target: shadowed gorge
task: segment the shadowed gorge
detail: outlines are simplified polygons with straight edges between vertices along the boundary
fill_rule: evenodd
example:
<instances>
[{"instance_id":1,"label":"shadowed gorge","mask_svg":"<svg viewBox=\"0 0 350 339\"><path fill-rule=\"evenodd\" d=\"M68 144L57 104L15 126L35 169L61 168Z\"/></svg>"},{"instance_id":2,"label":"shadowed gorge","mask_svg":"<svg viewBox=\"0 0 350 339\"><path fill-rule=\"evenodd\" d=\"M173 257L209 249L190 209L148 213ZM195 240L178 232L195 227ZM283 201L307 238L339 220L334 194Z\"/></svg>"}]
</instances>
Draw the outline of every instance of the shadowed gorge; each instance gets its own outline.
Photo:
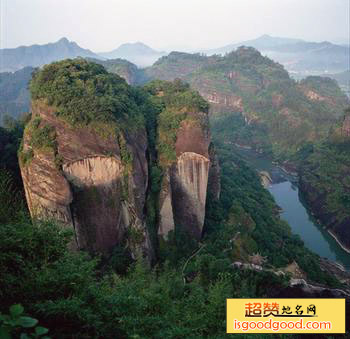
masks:
<instances>
[{"instance_id":1,"label":"shadowed gorge","mask_svg":"<svg viewBox=\"0 0 350 339\"><path fill-rule=\"evenodd\" d=\"M330 233L345 250L349 253L350 247L350 219L349 215L350 199L349 170L350 172L350 118L350 113L348 108L344 114L333 127L330 131L328 138L322 143L309 148L303 155L300 164L300 187L313 213L326 227Z\"/></svg>"}]
</instances>

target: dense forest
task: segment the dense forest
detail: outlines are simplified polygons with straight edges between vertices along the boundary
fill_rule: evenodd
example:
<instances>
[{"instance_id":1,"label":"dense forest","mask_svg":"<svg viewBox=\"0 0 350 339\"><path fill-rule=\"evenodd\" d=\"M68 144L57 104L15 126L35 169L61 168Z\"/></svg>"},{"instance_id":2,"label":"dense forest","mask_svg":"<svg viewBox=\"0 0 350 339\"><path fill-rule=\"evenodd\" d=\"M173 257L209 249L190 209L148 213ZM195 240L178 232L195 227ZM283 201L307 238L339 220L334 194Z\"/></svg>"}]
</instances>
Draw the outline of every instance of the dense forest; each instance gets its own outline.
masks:
<instances>
[{"instance_id":1,"label":"dense forest","mask_svg":"<svg viewBox=\"0 0 350 339\"><path fill-rule=\"evenodd\" d=\"M290 159L304 144L321 140L327 137L329 130L337 121L349 104L349 100L333 79L318 77L309 77L298 82L290 78L288 72L279 64L264 56L253 48L242 47L223 56L214 55L209 57L203 55L173 52L157 61L154 65L144 70L148 77L169 80L176 78L183 79L200 92L202 96L210 102L213 118L222 114L241 114L245 121L234 141L240 144L251 146L257 150L271 155L280 161Z\"/></svg>"},{"instance_id":2,"label":"dense forest","mask_svg":"<svg viewBox=\"0 0 350 339\"><path fill-rule=\"evenodd\" d=\"M283 295L293 275L286 267L294 261L305 274L308 282L330 287L342 287L342 283L320 267L320 258L306 249L300 238L292 234L288 225L279 218L276 205L271 196L262 186L259 177L223 139L220 124L228 125L227 121L213 121L212 134L221 169L221 193L218 201L208 193L203 237L199 243L179 228L169 234L167 240L157 243L156 260L151 265L142 257L132 258L125 247L116 246L109 256L93 255L87 251L71 251L67 248L74 234L52 219L45 220L31 219L27 209L19 175L17 154L25 123L14 122L0 129L1 164L0 187L0 264L2 271L0 278L1 315L0 326L3 337L25 333L29 336L49 335L54 338L114 337L127 338L158 338L203 337L220 338L225 336L225 297L259 297ZM208 111L208 103L182 82L153 82L142 88L130 88L122 78L108 74L100 65L79 61L65 61L52 65L35 74L30 86L32 98L39 101L46 97L56 108L58 117L74 128L96 128L96 122L122 125L126 121L145 125L151 149L151 190L148 203L148 228L156 227L158 213L156 200L163 169L174 160L174 144L179 124L185 119L194 119L181 113L184 106L194 111ZM39 122L32 119L26 129L31 129L34 153L37 147L56 146L47 137L52 134L44 128L37 130ZM230 126L240 126L240 117L228 116ZM243 269L234 262L248 265ZM261 268L254 269L253 263ZM97 107L104 107L103 113Z\"/></svg>"},{"instance_id":3,"label":"dense forest","mask_svg":"<svg viewBox=\"0 0 350 339\"><path fill-rule=\"evenodd\" d=\"M220 202L214 206L208 205L207 234L199 246L179 234L174 234L160 255L160 262L152 269L140 258L134 263L118 247L109 259L93 258L85 253L71 253L66 249L72 233L63 230L52 221L43 222L30 220L21 194L14 195L9 172L2 172L1 195L1 267L5 268L1 277L1 311L6 314L10 305L21 303L27 314L38 319L41 325L50 329L49 334L54 337L89 337L93 336L146 337L221 337L225 336L225 297L255 297L270 296L288 285L288 274L279 276L274 273L295 259L311 280L337 287L341 284L320 270L317 256L308 251L298 237L291 234L289 227L274 215L275 205L270 195L262 188L258 176L228 150L219 147L223 172L222 177L224 188ZM246 260L257 251L267 259L262 272L234 269L231 263L236 260ZM241 234L232 242L237 233ZM191 258L192 252L197 254Z\"/></svg>"},{"instance_id":4,"label":"dense forest","mask_svg":"<svg viewBox=\"0 0 350 339\"><path fill-rule=\"evenodd\" d=\"M300 237L292 233L288 224L280 219L278 207L269 192L263 188L259 174L247 165L233 147L234 143L253 146L280 161L289 160L298 168L306 199L331 229L349 239L347 231L349 200L347 174L349 170L349 112L342 113L348 102L333 80L313 77L295 83L283 68L253 49L243 48L222 57L173 52L142 72L129 62L120 59L105 61L74 59L53 63L36 72L28 68L10 75L2 74L7 106L2 110L15 118L28 110L29 95L26 89L30 78L30 94L37 111L51 107L63 130L35 113L24 115L18 120L6 117L0 130L0 284L0 338L18 337L87 338L93 337L148 338L222 338L226 335L225 300L229 297L265 297L306 296L291 286L291 280L302 278L309 284L323 288L332 296L331 288L346 289L346 285L325 267L320 257L306 248ZM27 169L41 157L52 153L56 173L62 173L64 160L61 154L60 133L80 133L85 130L95 134L94 142L117 145L118 154L111 148L103 151L105 157L120 157L123 170L121 201L132 201L133 172L139 153L133 148L132 139L146 134L148 179L143 211L146 216L146 230L153 248L149 257L132 249L133 244L145 238L139 231L129 230L123 240L106 254L91 249L90 245L75 251L70 249L77 234L54 218L36 218L27 206L20 168ZM204 227L199 240L192 236L183 225L177 225L164 237L159 236L160 198L172 169L178 158L178 137L184 126L200 129L208 139L211 133L210 149L215 150L220 169L221 191L218 199L209 188L206 197ZM100 203L99 191L90 191L87 203ZM211 111L210 123L206 117Z\"/></svg>"}]
</instances>

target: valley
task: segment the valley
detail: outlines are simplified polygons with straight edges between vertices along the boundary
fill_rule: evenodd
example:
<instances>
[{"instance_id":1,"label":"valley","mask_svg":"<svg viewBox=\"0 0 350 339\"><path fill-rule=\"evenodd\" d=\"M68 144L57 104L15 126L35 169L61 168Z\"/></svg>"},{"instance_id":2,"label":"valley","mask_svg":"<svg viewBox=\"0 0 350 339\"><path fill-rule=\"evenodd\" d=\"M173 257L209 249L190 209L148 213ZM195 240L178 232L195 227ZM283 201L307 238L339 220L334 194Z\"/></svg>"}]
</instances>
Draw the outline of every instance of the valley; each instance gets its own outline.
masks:
<instances>
[{"instance_id":1,"label":"valley","mask_svg":"<svg viewBox=\"0 0 350 339\"><path fill-rule=\"evenodd\" d=\"M350 107L350 100L338 84L348 75L327 77L315 75L295 80L288 71L305 72L317 53L315 69L327 67L332 54L331 70L335 73L344 69L344 50L331 43L311 43L296 39L275 38L266 35L246 43L253 46L230 45L203 53L165 52L156 51L141 43L124 44L110 52L95 53L63 38L52 44L2 51L4 72L0 77L0 118L3 124L0 128L0 280L1 313L18 302L48 328L53 337L102 338L118 337L123 338L225 338L225 298L282 297L345 297L350 303ZM290 68L265 55L267 50L299 58ZM39 53L31 59L33 50Z\"/></svg>"},{"instance_id":2,"label":"valley","mask_svg":"<svg viewBox=\"0 0 350 339\"><path fill-rule=\"evenodd\" d=\"M298 186L298 177L289 174L276 165L272 163L272 160L265 156L257 153L253 151L235 147L233 151L241 155L244 160L253 168L259 172L263 171L269 173L272 181L268 183L267 188L274 198L278 206L281 207L281 218L287 221L292 229L293 233L298 234L304 242L305 246L322 257L341 264L346 270L350 271L350 257L347 251L343 250L337 242L311 214L306 207L306 203L302 195Z\"/></svg>"}]
</instances>

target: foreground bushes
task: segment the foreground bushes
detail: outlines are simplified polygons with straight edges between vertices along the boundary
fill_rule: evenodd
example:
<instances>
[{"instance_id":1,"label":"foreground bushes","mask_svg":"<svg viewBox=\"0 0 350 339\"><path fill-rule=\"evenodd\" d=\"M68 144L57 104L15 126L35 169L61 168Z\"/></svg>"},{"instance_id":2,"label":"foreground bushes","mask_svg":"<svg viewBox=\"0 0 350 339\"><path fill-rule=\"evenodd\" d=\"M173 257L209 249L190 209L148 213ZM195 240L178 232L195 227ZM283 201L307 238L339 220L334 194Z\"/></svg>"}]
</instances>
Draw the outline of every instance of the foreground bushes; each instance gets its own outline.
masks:
<instances>
[{"instance_id":1,"label":"foreground bushes","mask_svg":"<svg viewBox=\"0 0 350 339\"><path fill-rule=\"evenodd\" d=\"M275 283L268 274L233 271L228 262L208 253L194 258L187 271L185 282L180 267L176 269L168 264L151 269L141 260L131 265L125 275L117 275L108 264L89 257L83 253L70 253L65 249L69 239L69 232L63 230L52 222L41 222L31 223L29 220L14 224L0 224L0 265L2 272L0 279L1 302L0 311L5 313L12 304L21 303L29 314L39 320L42 326L49 328L51 337L68 338L101 337L141 338L219 337L225 333L225 298L236 296L251 296L264 294L262 287Z\"/></svg>"},{"instance_id":2,"label":"foreground bushes","mask_svg":"<svg viewBox=\"0 0 350 339\"><path fill-rule=\"evenodd\" d=\"M71 253L67 249L72 233L51 221L31 221L26 213L21 211L21 203L13 201L13 206L17 209L17 213L9 209L4 212L0 228L0 312L7 314L10 306L20 303L31 317L38 319L41 326L49 329L49 335L54 338L89 338L93 337L108 338L172 338L225 337L225 299L229 297L266 295L269 290L283 285L283 281L272 274L247 271L233 271L228 256L219 249L228 246L231 230L223 228L217 240L214 236L212 241L208 240L203 250L184 265L186 259L178 255L172 260L152 269L140 259L127 267L121 268L117 265L118 271L127 273L117 274L115 270L115 256L108 261L89 257L86 253L80 252ZM2 173L0 181L9 178ZM6 211L12 214L6 216Z\"/></svg>"}]
</instances>

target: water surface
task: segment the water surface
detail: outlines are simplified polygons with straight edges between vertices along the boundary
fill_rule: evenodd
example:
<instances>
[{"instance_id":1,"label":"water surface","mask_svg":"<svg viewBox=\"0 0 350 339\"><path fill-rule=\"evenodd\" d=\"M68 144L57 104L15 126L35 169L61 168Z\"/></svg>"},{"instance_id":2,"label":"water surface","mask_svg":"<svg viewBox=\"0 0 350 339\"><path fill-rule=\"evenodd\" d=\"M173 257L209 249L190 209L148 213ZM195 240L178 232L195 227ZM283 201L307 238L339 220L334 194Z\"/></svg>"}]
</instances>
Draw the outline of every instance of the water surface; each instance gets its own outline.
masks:
<instances>
[{"instance_id":1,"label":"water surface","mask_svg":"<svg viewBox=\"0 0 350 339\"><path fill-rule=\"evenodd\" d=\"M276 202L282 209L281 218L287 221L291 227L293 233L298 234L304 242L306 247L321 256L342 264L348 270L350 270L350 254L343 250L336 241L311 215L305 207L296 182L296 178L287 174L275 165L266 157L249 150L243 149L237 149L237 152L254 168L259 171L268 171L274 182L267 188L273 196Z\"/></svg>"}]
</instances>

